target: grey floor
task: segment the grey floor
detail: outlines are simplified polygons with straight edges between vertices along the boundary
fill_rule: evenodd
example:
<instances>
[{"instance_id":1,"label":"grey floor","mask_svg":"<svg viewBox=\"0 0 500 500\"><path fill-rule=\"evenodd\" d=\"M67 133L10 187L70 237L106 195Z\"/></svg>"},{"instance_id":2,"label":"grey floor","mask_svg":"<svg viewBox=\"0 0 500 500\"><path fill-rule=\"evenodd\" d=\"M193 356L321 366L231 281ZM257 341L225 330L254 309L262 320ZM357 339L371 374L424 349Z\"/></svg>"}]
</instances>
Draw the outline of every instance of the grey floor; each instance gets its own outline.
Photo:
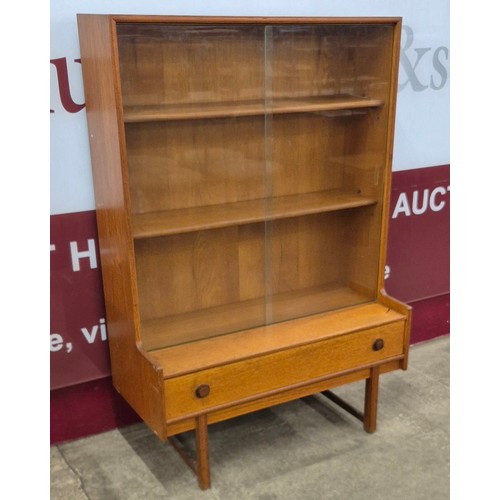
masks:
<instances>
[{"instance_id":1,"label":"grey floor","mask_svg":"<svg viewBox=\"0 0 500 500\"><path fill-rule=\"evenodd\" d=\"M207 499L233 500L248 499L320 500L324 499L369 500L436 500L449 498L449 337L445 336L410 348L410 370L388 373L381 378L377 433L371 434L364 433L360 422L339 408L323 400L321 396L314 396L211 426L209 430L212 488L204 492L199 490L194 476L170 445L159 441L144 425L140 424L52 447L51 452L51 500L104 499ZM339 395L362 409L364 383L359 383L334 390ZM187 447L194 446L191 433L185 436Z\"/></svg>"}]
</instances>

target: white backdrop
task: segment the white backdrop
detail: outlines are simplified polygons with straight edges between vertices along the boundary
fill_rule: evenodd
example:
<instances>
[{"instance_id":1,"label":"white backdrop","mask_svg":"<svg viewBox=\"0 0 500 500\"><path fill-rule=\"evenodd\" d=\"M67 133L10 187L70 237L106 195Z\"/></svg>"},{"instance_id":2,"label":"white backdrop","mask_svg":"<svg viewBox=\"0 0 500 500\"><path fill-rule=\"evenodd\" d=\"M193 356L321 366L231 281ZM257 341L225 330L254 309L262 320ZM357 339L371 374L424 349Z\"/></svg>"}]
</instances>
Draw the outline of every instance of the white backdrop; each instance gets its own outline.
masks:
<instances>
[{"instance_id":1,"label":"white backdrop","mask_svg":"<svg viewBox=\"0 0 500 500\"><path fill-rule=\"evenodd\" d=\"M236 2L232 0L214 0L207 2L192 0L149 0L146 5L138 0L123 1L115 0L51 0L51 65L50 81L51 93L51 215L70 213L95 209L86 123L85 108L80 109L84 102L76 17L78 13L148 14L177 15L308 16L403 16L403 27L393 170L404 170L434 166L450 163L449 139L450 119L449 97L450 93L449 4L447 0L359 0L355 2L351 0L261 0L250 2Z\"/></svg>"}]
</instances>

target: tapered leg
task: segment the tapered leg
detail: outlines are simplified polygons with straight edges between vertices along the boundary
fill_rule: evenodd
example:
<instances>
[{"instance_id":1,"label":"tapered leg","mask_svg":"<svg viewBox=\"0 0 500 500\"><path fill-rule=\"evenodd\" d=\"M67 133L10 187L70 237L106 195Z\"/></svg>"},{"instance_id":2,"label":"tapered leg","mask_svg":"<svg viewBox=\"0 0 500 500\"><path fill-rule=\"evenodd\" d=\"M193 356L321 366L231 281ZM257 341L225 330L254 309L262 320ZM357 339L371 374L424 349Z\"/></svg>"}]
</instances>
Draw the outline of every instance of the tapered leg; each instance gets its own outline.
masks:
<instances>
[{"instance_id":1,"label":"tapered leg","mask_svg":"<svg viewBox=\"0 0 500 500\"><path fill-rule=\"evenodd\" d=\"M369 433L373 433L376 429L377 419L378 395L379 377L380 370L378 366L371 368L370 377L366 380L365 393L364 420L364 430Z\"/></svg>"},{"instance_id":2,"label":"tapered leg","mask_svg":"<svg viewBox=\"0 0 500 500\"><path fill-rule=\"evenodd\" d=\"M196 418L196 436L197 470L198 480L200 488L204 490L210 488L209 452L208 447L208 434L207 415L202 415Z\"/></svg>"}]
</instances>

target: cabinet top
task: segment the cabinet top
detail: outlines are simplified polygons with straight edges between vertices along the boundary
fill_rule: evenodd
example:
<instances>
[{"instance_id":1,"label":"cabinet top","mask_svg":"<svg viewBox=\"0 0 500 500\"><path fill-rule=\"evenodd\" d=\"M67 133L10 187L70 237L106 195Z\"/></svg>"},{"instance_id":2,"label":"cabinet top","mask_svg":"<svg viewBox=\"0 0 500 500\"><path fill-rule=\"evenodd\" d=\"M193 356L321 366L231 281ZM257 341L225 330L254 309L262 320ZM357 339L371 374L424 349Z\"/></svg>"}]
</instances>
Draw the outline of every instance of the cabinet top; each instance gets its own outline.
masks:
<instances>
[{"instance_id":1,"label":"cabinet top","mask_svg":"<svg viewBox=\"0 0 500 500\"><path fill-rule=\"evenodd\" d=\"M259 17L237 16L175 16L153 15L134 15L108 14L110 15L79 13L76 17L94 17L107 18L111 21L118 23L180 23L213 24L217 23L222 24L328 24L400 24L402 21L402 17Z\"/></svg>"}]
</instances>

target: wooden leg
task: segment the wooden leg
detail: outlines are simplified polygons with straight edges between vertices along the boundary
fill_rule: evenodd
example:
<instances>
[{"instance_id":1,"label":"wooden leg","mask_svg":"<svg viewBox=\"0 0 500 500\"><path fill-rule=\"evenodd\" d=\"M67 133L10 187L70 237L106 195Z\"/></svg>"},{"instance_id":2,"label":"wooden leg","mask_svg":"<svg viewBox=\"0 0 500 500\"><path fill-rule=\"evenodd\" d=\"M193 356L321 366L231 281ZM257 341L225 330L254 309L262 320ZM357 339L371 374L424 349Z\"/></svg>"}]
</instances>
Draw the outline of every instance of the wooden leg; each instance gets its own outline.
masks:
<instances>
[{"instance_id":1,"label":"wooden leg","mask_svg":"<svg viewBox=\"0 0 500 500\"><path fill-rule=\"evenodd\" d=\"M210 488L209 452L208 445L208 434L207 415L202 415L196 418L196 439L197 461L197 472L199 485L202 490Z\"/></svg>"},{"instance_id":2,"label":"wooden leg","mask_svg":"<svg viewBox=\"0 0 500 500\"><path fill-rule=\"evenodd\" d=\"M378 395L379 377L380 370L378 366L371 368L370 377L366 380L365 393L364 422L364 430L369 433L373 433L376 429L377 417Z\"/></svg>"},{"instance_id":3,"label":"wooden leg","mask_svg":"<svg viewBox=\"0 0 500 500\"><path fill-rule=\"evenodd\" d=\"M333 402L358 419L363 422L364 430L369 433L376 432L378 399L378 393L380 369L379 365L370 369L370 375L368 379L366 379L365 392L364 413L360 412L341 398L330 391L331 390L322 391L322 394Z\"/></svg>"},{"instance_id":4,"label":"wooden leg","mask_svg":"<svg viewBox=\"0 0 500 500\"><path fill-rule=\"evenodd\" d=\"M195 431L196 439L196 460L193 459L181 443L176 436L169 437L169 441L177 452L198 478L199 487L203 490L210 488L211 483L210 478L208 440L208 430L207 415L202 415L196 418L196 427Z\"/></svg>"}]
</instances>

